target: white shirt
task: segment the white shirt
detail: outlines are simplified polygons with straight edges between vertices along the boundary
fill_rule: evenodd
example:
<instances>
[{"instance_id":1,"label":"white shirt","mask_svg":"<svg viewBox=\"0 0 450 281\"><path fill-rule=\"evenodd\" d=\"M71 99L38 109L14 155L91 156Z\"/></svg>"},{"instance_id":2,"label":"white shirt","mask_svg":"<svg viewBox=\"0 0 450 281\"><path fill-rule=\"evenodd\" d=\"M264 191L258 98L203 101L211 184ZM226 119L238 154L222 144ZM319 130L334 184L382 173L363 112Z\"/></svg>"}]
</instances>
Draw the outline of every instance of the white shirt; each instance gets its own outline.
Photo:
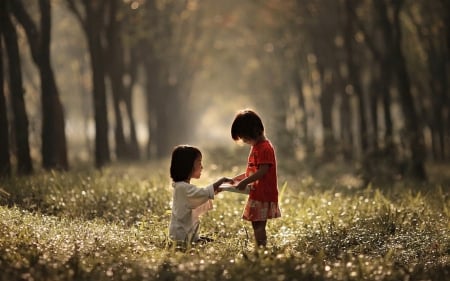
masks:
<instances>
[{"instance_id":1,"label":"white shirt","mask_svg":"<svg viewBox=\"0 0 450 281\"><path fill-rule=\"evenodd\" d=\"M190 242L198 240L199 216L205 213L213 208L212 201L209 199L214 199L214 188L212 184L203 189L186 182L172 182L173 190L172 211L169 229L169 237L174 240Z\"/></svg>"}]
</instances>

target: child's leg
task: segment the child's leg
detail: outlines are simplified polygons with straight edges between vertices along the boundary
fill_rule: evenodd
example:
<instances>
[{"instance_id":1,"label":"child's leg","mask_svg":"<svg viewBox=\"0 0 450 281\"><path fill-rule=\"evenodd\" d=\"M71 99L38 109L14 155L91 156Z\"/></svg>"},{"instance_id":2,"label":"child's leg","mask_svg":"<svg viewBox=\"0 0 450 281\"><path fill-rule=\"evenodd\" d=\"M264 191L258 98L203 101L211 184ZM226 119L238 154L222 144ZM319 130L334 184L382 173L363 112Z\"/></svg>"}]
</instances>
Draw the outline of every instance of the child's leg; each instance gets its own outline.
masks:
<instances>
[{"instance_id":1,"label":"child's leg","mask_svg":"<svg viewBox=\"0 0 450 281\"><path fill-rule=\"evenodd\" d=\"M254 232L256 244L259 247L265 247L267 243L266 226L266 222L268 221L252 221L252 225Z\"/></svg>"}]
</instances>

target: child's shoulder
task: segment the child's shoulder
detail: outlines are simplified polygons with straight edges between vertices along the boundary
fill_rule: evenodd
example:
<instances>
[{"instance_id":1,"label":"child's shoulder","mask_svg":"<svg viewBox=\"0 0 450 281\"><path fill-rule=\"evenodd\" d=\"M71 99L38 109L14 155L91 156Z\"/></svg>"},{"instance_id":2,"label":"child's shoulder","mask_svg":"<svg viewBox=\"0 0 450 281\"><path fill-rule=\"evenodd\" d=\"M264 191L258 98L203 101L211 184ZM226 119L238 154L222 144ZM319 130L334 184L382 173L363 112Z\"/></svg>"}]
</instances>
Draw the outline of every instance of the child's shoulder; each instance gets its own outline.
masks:
<instances>
[{"instance_id":1,"label":"child's shoulder","mask_svg":"<svg viewBox=\"0 0 450 281\"><path fill-rule=\"evenodd\" d=\"M174 188L187 187L191 186L193 185L184 181L179 181L177 182L173 182L172 185Z\"/></svg>"},{"instance_id":2,"label":"child's shoulder","mask_svg":"<svg viewBox=\"0 0 450 281\"><path fill-rule=\"evenodd\" d=\"M257 145L260 147L265 149L270 148L268 149L273 149L273 146L270 140L268 139L266 139L262 141Z\"/></svg>"}]
</instances>

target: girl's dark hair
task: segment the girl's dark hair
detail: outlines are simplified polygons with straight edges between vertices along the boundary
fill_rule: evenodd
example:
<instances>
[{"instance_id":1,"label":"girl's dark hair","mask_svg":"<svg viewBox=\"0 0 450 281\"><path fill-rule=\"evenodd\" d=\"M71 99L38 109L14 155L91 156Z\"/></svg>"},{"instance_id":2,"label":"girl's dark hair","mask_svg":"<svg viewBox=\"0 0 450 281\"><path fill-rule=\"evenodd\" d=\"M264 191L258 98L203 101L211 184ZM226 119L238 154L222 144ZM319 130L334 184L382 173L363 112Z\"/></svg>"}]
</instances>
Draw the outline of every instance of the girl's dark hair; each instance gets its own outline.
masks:
<instances>
[{"instance_id":1,"label":"girl's dark hair","mask_svg":"<svg viewBox=\"0 0 450 281\"><path fill-rule=\"evenodd\" d=\"M174 182L183 181L188 180L193 170L195 160L202 155L200 150L194 146L186 145L179 145L174 148L172 153L170 169L170 176Z\"/></svg>"},{"instance_id":2,"label":"girl's dark hair","mask_svg":"<svg viewBox=\"0 0 450 281\"><path fill-rule=\"evenodd\" d=\"M231 129L231 135L234 140L238 140L243 138L256 139L264 134L264 127L262 122L260 118L257 113L250 109L246 109L238 112L232 124Z\"/></svg>"}]
</instances>

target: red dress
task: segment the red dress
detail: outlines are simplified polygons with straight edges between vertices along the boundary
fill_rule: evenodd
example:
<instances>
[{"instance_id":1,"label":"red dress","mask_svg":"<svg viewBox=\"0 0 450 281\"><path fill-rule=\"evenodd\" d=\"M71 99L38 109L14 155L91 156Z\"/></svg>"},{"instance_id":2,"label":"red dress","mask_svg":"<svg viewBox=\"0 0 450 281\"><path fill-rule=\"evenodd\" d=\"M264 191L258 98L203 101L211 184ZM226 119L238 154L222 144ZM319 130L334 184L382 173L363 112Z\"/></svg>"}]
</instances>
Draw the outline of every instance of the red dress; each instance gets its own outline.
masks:
<instances>
[{"instance_id":1,"label":"red dress","mask_svg":"<svg viewBox=\"0 0 450 281\"><path fill-rule=\"evenodd\" d=\"M273 147L269 140L265 140L252 146L248 159L246 174L247 177L256 172L260 164L269 164L269 171L260 179L252 183L253 187L250 192L246 205L243 212L242 218L249 221L264 221L268 219L277 218L281 216L281 212L278 203L277 169L274 147Z\"/></svg>"}]
</instances>

